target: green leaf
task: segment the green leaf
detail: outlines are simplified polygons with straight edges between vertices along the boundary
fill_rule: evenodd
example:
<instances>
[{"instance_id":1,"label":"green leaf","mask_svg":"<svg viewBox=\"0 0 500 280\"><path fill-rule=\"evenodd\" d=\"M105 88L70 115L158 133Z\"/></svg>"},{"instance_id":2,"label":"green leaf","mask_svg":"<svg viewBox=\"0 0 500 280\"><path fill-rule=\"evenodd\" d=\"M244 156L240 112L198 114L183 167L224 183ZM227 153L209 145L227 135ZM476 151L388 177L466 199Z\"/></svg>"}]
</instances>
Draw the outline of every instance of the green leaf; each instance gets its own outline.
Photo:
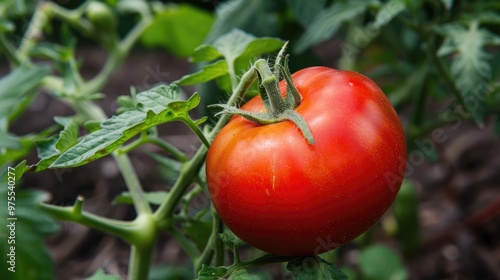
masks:
<instances>
[{"instance_id":1,"label":"green leaf","mask_svg":"<svg viewBox=\"0 0 500 280\"><path fill-rule=\"evenodd\" d=\"M16 180L20 180L24 174L30 170L30 167L26 165L27 161L26 160L22 160L16 167L15 165L15 176Z\"/></svg>"},{"instance_id":2,"label":"green leaf","mask_svg":"<svg viewBox=\"0 0 500 280\"><path fill-rule=\"evenodd\" d=\"M206 220L195 220L190 222L183 225L183 229L186 234L193 242L196 246L198 250L203 251L203 250L207 244L211 234L212 226L212 222L211 218Z\"/></svg>"},{"instance_id":3,"label":"green leaf","mask_svg":"<svg viewBox=\"0 0 500 280\"><path fill-rule=\"evenodd\" d=\"M377 13L375 17L374 27L379 28L385 25L390 22L390 21L404 10L405 10L408 1L404 0L389 0L389 1L383 4Z\"/></svg>"},{"instance_id":4,"label":"green leaf","mask_svg":"<svg viewBox=\"0 0 500 280\"><path fill-rule=\"evenodd\" d=\"M238 247L245 244L246 243L242 240L231 231L230 230L226 228L223 233L222 232L219 236L222 242L226 245L231 248L234 246Z\"/></svg>"},{"instance_id":5,"label":"green leaf","mask_svg":"<svg viewBox=\"0 0 500 280\"><path fill-rule=\"evenodd\" d=\"M279 28L278 13L280 13L282 9L282 5L281 1L254 0L250 1L244 0L233 0L231 1L226 1L217 6L216 13L216 20L213 25L211 30L206 39L205 42L211 44L221 36L235 29L240 29L259 37L264 36L268 36L271 34L278 34Z\"/></svg>"},{"instance_id":6,"label":"green leaf","mask_svg":"<svg viewBox=\"0 0 500 280\"><path fill-rule=\"evenodd\" d=\"M319 13L312 23L307 28L304 35L300 38L295 47L295 51L299 53L304 51L309 47L333 37L341 27L343 23L351 20L356 17L361 16L367 9L371 5L376 5L379 1L352 0L354 1L336 2L328 8Z\"/></svg>"},{"instance_id":7,"label":"green leaf","mask_svg":"<svg viewBox=\"0 0 500 280\"><path fill-rule=\"evenodd\" d=\"M9 149L1 151L2 153L0 157L0 166L2 166L8 163L9 162L16 162L21 159L24 159L27 154L33 149L34 145L33 139L30 137L24 137L19 139L19 146L13 149ZM3 147L1 148L5 148L7 147Z\"/></svg>"},{"instance_id":8,"label":"green leaf","mask_svg":"<svg viewBox=\"0 0 500 280\"><path fill-rule=\"evenodd\" d=\"M40 160L36 166L35 172L42 171L46 169L63 153L69 149L77 143L77 141L79 130L78 126L75 122L70 119L55 119L60 124L64 125L64 129L58 134L48 139L41 140L36 142L38 153Z\"/></svg>"},{"instance_id":9,"label":"green leaf","mask_svg":"<svg viewBox=\"0 0 500 280\"><path fill-rule=\"evenodd\" d=\"M275 38L267 37L257 38L250 34L244 32L238 29L235 29L218 38L213 44L216 49L222 54L229 64L232 64L238 57L247 57L256 56L274 51L279 50L284 43L282 40Z\"/></svg>"},{"instance_id":10,"label":"green leaf","mask_svg":"<svg viewBox=\"0 0 500 280\"><path fill-rule=\"evenodd\" d=\"M43 131L38 134L22 136L17 138L19 146L13 149L9 149L3 150L0 159L0 166L2 166L9 162L16 162L25 159L28 153L30 153L35 146L36 141L46 138L48 134L52 132L52 128L50 128Z\"/></svg>"},{"instance_id":11,"label":"green leaf","mask_svg":"<svg viewBox=\"0 0 500 280\"><path fill-rule=\"evenodd\" d=\"M178 56L183 57L189 57L197 46L201 44L209 32L214 20L213 16L207 12L187 4L177 4L165 5L164 9L156 14L153 23L141 34L141 43L149 47L161 46Z\"/></svg>"},{"instance_id":12,"label":"green leaf","mask_svg":"<svg viewBox=\"0 0 500 280\"><path fill-rule=\"evenodd\" d=\"M7 116L12 112L16 112L15 108L28 93L37 87L41 80L43 78L50 73L50 68L46 66L28 65L23 64L21 66L0 79L0 117Z\"/></svg>"},{"instance_id":13,"label":"green leaf","mask_svg":"<svg viewBox=\"0 0 500 280\"><path fill-rule=\"evenodd\" d=\"M232 280L261 280L261 278L259 276L255 275L250 275L248 271L245 269L239 269L231 273L230 277L227 279Z\"/></svg>"},{"instance_id":14,"label":"green leaf","mask_svg":"<svg viewBox=\"0 0 500 280\"><path fill-rule=\"evenodd\" d=\"M192 74L186 75L182 77L178 80L173 83L181 85L190 85L194 84L203 83L214 79L227 74L228 73L227 64L225 60L219 60L211 64L205 65L202 70L199 71Z\"/></svg>"},{"instance_id":15,"label":"green leaf","mask_svg":"<svg viewBox=\"0 0 500 280\"><path fill-rule=\"evenodd\" d=\"M287 0L286 2L290 8L295 20L303 27L307 27L321 11L323 11L327 2L326 0L307 1L301 0Z\"/></svg>"},{"instance_id":16,"label":"green leaf","mask_svg":"<svg viewBox=\"0 0 500 280\"><path fill-rule=\"evenodd\" d=\"M251 40L246 46L242 53L237 56L238 59L244 59L258 56L262 54L266 54L280 49L284 45L284 41L280 39L268 37L263 37L259 38L250 38ZM242 39L242 44L244 41Z\"/></svg>"},{"instance_id":17,"label":"green leaf","mask_svg":"<svg viewBox=\"0 0 500 280\"><path fill-rule=\"evenodd\" d=\"M112 275L106 274L106 273L102 268L100 269L99 269L91 276L87 278L85 279L87 280L121 280L121 277L116 275Z\"/></svg>"},{"instance_id":18,"label":"green leaf","mask_svg":"<svg viewBox=\"0 0 500 280\"><path fill-rule=\"evenodd\" d=\"M13 176L7 173L7 166L1 166L2 172L0 186L0 200L5 202L9 201L15 203L15 210L11 213L7 207L7 203L2 204L0 208L0 220L5 221L4 228L0 232L0 243L5 245L0 246L0 279L25 280L48 280L55 279L54 270L54 266L50 255L44 247L44 238L51 234L55 233L59 228L58 223L38 208L38 206L48 195L39 191L28 191L17 188L19 181L13 186L7 183L7 176ZM22 171L26 171L25 163L22 163L16 167L15 175L16 179L20 179ZM7 254L15 254L15 267L11 268L13 263L7 263L12 258ZM11 228L6 226L11 224L15 234L11 236ZM9 218L16 218L16 220L6 220ZM15 272L8 271L13 268ZM10 198L15 197L15 202Z\"/></svg>"},{"instance_id":19,"label":"green leaf","mask_svg":"<svg viewBox=\"0 0 500 280\"><path fill-rule=\"evenodd\" d=\"M3 33L9 33L15 30L15 24L13 22L2 18L1 20L0 18L0 32Z\"/></svg>"},{"instance_id":20,"label":"green leaf","mask_svg":"<svg viewBox=\"0 0 500 280\"><path fill-rule=\"evenodd\" d=\"M288 262L286 268L291 272L295 279L308 280L329 279L333 280L342 279L347 280L347 276L334 265L325 261L317 256L313 256L309 257L299 257L295 258Z\"/></svg>"},{"instance_id":21,"label":"green leaf","mask_svg":"<svg viewBox=\"0 0 500 280\"><path fill-rule=\"evenodd\" d=\"M88 120L90 121L86 121L83 125L87 131L89 131L91 133L96 131L100 129L100 122L96 120Z\"/></svg>"},{"instance_id":22,"label":"green leaf","mask_svg":"<svg viewBox=\"0 0 500 280\"><path fill-rule=\"evenodd\" d=\"M465 20L472 21L477 21L482 24L492 25L496 25L500 24L500 13L492 11L487 11L483 10L480 12L476 13L466 14L464 17Z\"/></svg>"},{"instance_id":23,"label":"green leaf","mask_svg":"<svg viewBox=\"0 0 500 280\"><path fill-rule=\"evenodd\" d=\"M38 2L34 0L2 0L4 1L0 1L0 7L1 15L5 15L7 18L12 17L19 17L24 15L31 14L32 15L36 7Z\"/></svg>"},{"instance_id":24,"label":"green leaf","mask_svg":"<svg viewBox=\"0 0 500 280\"><path fill-rule=\"evenodd\" d=\"M388 93L388 97L392 104L396 107L402 104L406 101L412 96L419 93L422 88L427 77L429 72L429 68L427 64L424 64L407 76L406 80L402 81L398 87L393 91Z\"/></svg>"},{"instance_id":25,"label":"green leaf","mask_svg":"<svg viewBox=\"0 0 500 280\"><path fill-rule=\"evenodd\" d=\"M146 201L153 205L159 205L167 198L168 194L168 192L164 191L151 191L153 192L148 192L144 194ZM131 196L129 192L122 192L121 194L114 198L112 203L115 204L133 204L133 201Z\"/></svg>"},{"instance_id":26,"label":"green leaf","mask_svg":"<svg viewBox=\"0 0 500 280\"><path fill-rule=\"evenodd\" d=\"M69 57L73 55L73 47L63 46L58 44L46 42L40 42L35 45L30 51L30 55L36 57L50 59L54 61L58 61L60 62L67 61Z\"/></svg>"},{"instance_id":27,"label":"green leaf","mask_svg":"<svg viewBox=\"0 0 500 280\"><path fill-rule=\"evenodd\" d=\"M441 1L447 10L450 10L452 8L454 0L441 0Z\"/></svg>"},{"instance_id":28,"label":"green leaf","mask_svg":"<svg viewBox=\"0 0 500 280\"><path fill-rule=\"evenodd\" d=\"M18 138L6 132L2 129L0 129L0 149L5 149L3 148L10 149L19 149L21 146L19 142Z\"/></svg>"},{"instance_id":29,"label":"green leaf","mask_svg":"<svg viewBox=\"0 0 500 280\"><path fill-rule=\"evenodd\" d=\"M158 172L160 173L162 178L163 178L170 184L174 184L180 175L181 169L182 169L182 165L179 161L166 157L160 155L155 153L146 152L146 154L153 158L158 164L159 162L159 168Z\"/></svg>"},{"instance_id":30,"label":"green leaf","mask_svg":"<svg viewBox=\"0 0 500 280\"><path fill-rule=\"evenodd\" d=\"M82 165L107 155L114 151L124 143L140 133L158 125L173 121L190 119L188 112L199 104L200 100L199 95L195 93L186 101L180 99L180 95L178 87L174 85L168 86L163 85L158 87L142 92L137 95L137 110L131 111L127 111L119 115L116 115L101 123L101 129L94 132L83 138L83 140L66 151L49 166L52 168L73 167Z\"/></svg>"},{"instance_id":31,"label":"green leaf","mask_svg":"<svg viewBox=\"0 0 500 280\"><path fill-rule=\"evenodd\" d=\"M445 36L445 40L438 51L438 55L443 56L453 54L453 60L451 64L451 72L455 80L457 87L461 92L464 97L466 108L472 115L476 122L482 122L482 115L484 108L482 108L482 103L477 100L482 100L487 91L484 85L490 81L491 77L491 66L489 63L490 55L485 51L485 46L500 45L500 36L492 33L485 29L479 28L478 21L472 21L469 25L467 29L458 24L454 23L443 26L436 30ZM471 104L479 104L476 109ZM476 101L474 102L466 102L468 101Z\"/></svg>"},{"instance_id":32,"label":"green leaf","mask_svg":"<svg viewBox=\"0 0 500 280\"><path fill-rule=\"evenodd\" d=\"M193 60L199 61L210 60L223 56L224 60L219 60L211 64L204 66L203 69L197 72L183 77L174 83L182 85L202 83L215 79L224 90L231 90L231 83L229 78L231 74L238 75L250 67L252 59L261 55L280 49L284 43L281 39L267 37L257 38L252 35L236 29L220 37L214 42L212 46L208 45L203 45L195 51ZM236 73L229 73L233 71Z\"/></svg>"},{"instance_id":33,"label":"green leaf","mask_svg":"<svg viewBox=\"0 0 500 280\"><path fill-rule=\"evenodd\" d=\"M384 280L388 279L395 280L401 280L408 279L408 274L400 259L396 253L387 247L380 245L375 245L362 250L359 257L359 267L363 276L363 279L370 280Z\"/></svg>"},{"instance_id":34,"label":"green leaf","mask_svg":"<svg viewBox=\"0 0 500 280\"><path fill-rule=\"evenodd\" d=\"M202 269L198 272L198 276L197 280L220 280L227 272L227 268L223 267L211 267L204 264L202 264Z\"/></svg>"},{"instance_id":35,"label":"green leaf","mask_svg":"<svg viewBox=\"0 0 500 280\"><path fill-rule=\"evenodd\" d=\"M203 44L205 45L201 45L195 49L193 55L192 53L191 60L192 62L211 61L221 57L223 55L213 46Z\"/></svg>"}]
</instances>

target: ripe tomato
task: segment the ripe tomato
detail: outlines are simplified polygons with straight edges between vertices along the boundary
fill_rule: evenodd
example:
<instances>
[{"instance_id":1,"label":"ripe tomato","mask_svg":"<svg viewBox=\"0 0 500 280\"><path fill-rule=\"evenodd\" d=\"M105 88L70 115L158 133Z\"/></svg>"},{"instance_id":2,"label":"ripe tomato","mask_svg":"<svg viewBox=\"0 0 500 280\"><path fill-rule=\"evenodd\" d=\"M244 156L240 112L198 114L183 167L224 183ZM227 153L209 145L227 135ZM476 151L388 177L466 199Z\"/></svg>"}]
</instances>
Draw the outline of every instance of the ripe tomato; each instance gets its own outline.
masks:
<instances>
[{"instance_id":1,"label":"ripe tomato","mask_svg":"<svg viewBox=\"0 0 500 280\"><path fill-rule=\"evenodd\" d=\"M355 238L376 223L392 203L400 187L406 163L406 143L403 129L397 114L380 88L370 79L355 72L336 70L324 67L311 67L299 71L291 76L302 98L300 105L295 109L306 121L314 137L314 145L309 144L295 124L289 121L266 125L259 125L240 116L234 116L215 138L208 152L206 164L207 182L214 206L225 224L242 240L257 248L270 253L293 256L318 254L335 248ZM258 95L240 109L252 112L261 112L266 110L261 99ZM279 91L284 95L286 84L282 80Z\"/></svg>"}]
</instances>

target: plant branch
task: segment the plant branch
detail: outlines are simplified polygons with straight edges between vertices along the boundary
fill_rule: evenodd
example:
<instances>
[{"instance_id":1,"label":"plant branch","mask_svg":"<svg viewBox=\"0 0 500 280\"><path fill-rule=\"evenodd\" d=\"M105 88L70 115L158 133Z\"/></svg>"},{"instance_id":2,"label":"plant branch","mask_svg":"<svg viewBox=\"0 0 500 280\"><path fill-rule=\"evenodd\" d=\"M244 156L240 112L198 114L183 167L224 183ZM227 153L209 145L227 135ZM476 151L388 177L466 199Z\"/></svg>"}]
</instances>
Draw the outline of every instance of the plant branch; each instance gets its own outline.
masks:
<instances>
[{"instance_id":1,"label":"plant branch","mask_svg":"<svg viewBox=\"0 0 500 280\"><path fill-rule=\"evenodd\" d=\"M152 211L144 195L142 187L136 173L133 168L132 164L129 157L125 154L119 154L114 151L113 155L118 166L124 179L133 201L136 210L138 215L145 214L152 214Z\"/></svg>"},{"instance_id":2,"label":"plant branch","mask_svg":"<svg viewBox=\"0 0 500 280\"><path fill-rule=\"evenodd\" d=\"M198 255L198 251L191 241L186 237L184 233L174 226L173 226L169 228L168 227L168 232L172 235L181 246L187 254L192 261L196 260L196 259Z\"/></svg>"},{"instance_id":3,"label":"plant branch","mask_svg":"<svg viewBox=\"0 0 500 280\"><path fill-rule=\"evenodd\" d=\"M177 204L188 187L196 178L204 162L208 150L205 146L201 146L191 160L185 163L182 169L179 177L172 188L167 199L161 204L154 214L155 218L158 222L160 228L169 226L173 221L173 213ZM244 74L235 90L227 102L228 105L236 105L241 100L257 77L256 70L252 67ZM231 116L223 115L208 135L207 140L211 141L215 136L229 120Z\"/></svg>"},{"instance_id":4,"label":"plant branch","mask_svg":"<svg viewBox=\"0 0 500 280\"><path fill-rule=\"evenodd\" d=\"M287 109L286 103L281 94L279 90L277 77L273 73L270 69L267 61L263 59L259 59L254 64L257 71L259 75L260 85L265 88L265 92L261 92L261 97L265 104L268 103L269 108L267 108L270 114L274 116L278 116ZM269 102L265 102L266 100Z\"/></svg>"},{"instance_id":5,"label":"plant branch","mask_svg":"<svg viewBox=\"0 0 500 280\"><path fill-rule=\"evenodd\" d=\"M128 275L128 279L134 280L138 280L147 279L149 274L150 266L154 248L154 242L150 246L144 247L140 247L136 245L131 245L131 251L129 265Z\"/></svg>"},{"instance_id":6,"label":"plant branch","mask_svg":"<svg viewBox=\"0 0 500 280\"><path fill-rule=\"evenodd\" d=\"M17 52L17 57L20 62L30 61L28 54L31 49L36 43L37 38L41 36L42 31L41 31L48 21L48 19L55 4L48 2L42 2L35 10L27 29L19 46Z\"/></svg>"},{"instance_id":7,"label":"plant branch","mask_svg":"<svg viewBox=\"0 0 500 280\"><path fill-rule=\"evenodd\" d=\"M193 120L188 116L187 118L183 119L183 121L195 134L200 140L206 148L209 148L210 147L210 143L206 137L205 136L203 132Z\"/></svg>"},{"instance_id":8,"label":"plant branch","mask_svg":"<svg viewBox=\"0 0 500 280\"><path fill-rule=\"evenodd\" d=\"M236 263L229 267L225 275L226 276L228 276L235 271L241 269L259 266L275 263L278 263L287 262L295 258L296 257L284 256L269 254L267 254L260 257L258 257L248 261L244 261L237 263Z\"/></svg>"},{"instance_id":9,"label":"plant branch","mask_svg":"<svg viewBox=\"0 0 500 280\"><path fill-rule=\"evenodd\" d=\"M135 140L131 143L125 146L123 146L116 150L116 154L118 155L127 154L133 150L148 142L147 140L147 136L146 136L143 131L139 137L139 138Z\"/></svg>"},{"instance_id":10,"label":"plant branch","mask_svg":"<svg viewBox=\"0 0 500 280\"><path fill-rule=\"evenodd\" d=\"M107 218L95 215L89 212L83 211L83 198L79 196L74 206L70 206L64 207L41 203L40 206L43 210L59 220L65 221L69 221L84 225L111 234L124 240L130 243L133 241L129 233L132 223Z\"/></svg>"},{"instance_id":11,"label":"plant branch","mask_svg":"<svg viewBox=\"0 0 500 280\"><path fill-rule=\"evenodd\" d=\"M7 39L3 33L0 33L0 50L3 50L3 52L9 60L12 65L16 66L20 65L21 62L19 58L17 57L16 52L14 47Z\"/></svg>"},{"instance_id":12,"label":"plant branch","mask_svg":"<svg viewBox=\"0 0 500 280\"><path fill-rule=\"evenodd\" d=\"M437 56L437 51L434 46L435 42L435 35L431 34L428 34L422 30L418 29L420 35L424 38L428 38L426 44L427 54L431 61L433 65L435 65L438 72L448 88L450 89L452 93L455 97L459 104L462 106L464 110L468 112L468 109L465 103L464 97L460 91L457 87L452 77L445 67L441 59Z\"/></svg>"},{"instance_id":13,"label":"plant branch","mask_svg":"<svg viewBox=\"0 0 500 280\"><path fill-rule=\"evenodd\" d=\"M154 136L148 136L146 140L149 143L155 144L167 152L177 160L182 163L186 162L187 158L185 154L174 146L158 137Z\"/></svg>"},{"instance_id":14,"label":"plant branch","mask_svg":"<svg viewBox=\"0 0 500 280\"><path fill-rule=\"evenodd\" d=\"M222 229L222 222L216 211L212 207L212 216L213 218L212 231L206 246L201 254L198 258L194 260L194 271L196 276L201 269L203 264L209 264L212 260L215 254L216 260L216 266L223 265L223 245L219 237Z\"/></svg>"}]
</instances>

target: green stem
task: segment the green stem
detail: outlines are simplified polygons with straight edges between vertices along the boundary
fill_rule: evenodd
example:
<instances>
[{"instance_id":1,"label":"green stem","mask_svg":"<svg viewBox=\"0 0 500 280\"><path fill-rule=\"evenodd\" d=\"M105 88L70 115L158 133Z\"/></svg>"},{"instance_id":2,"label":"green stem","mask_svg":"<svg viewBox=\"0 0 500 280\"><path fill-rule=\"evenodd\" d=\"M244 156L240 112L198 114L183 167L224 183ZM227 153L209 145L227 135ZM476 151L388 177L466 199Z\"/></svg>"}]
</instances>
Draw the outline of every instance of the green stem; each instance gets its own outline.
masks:
<instances>
[{"instance_id":1,"label":"green stem","mask_svg":"<svg viewBox=\"0 0 500 280\"><path fill-rule=\"evenodd\" d=\"M158 235L158 229L150 208L144 196L140 182L127 155L123 154L112 153L122 174L133 199L135 208L138 214L137 218L131 222L118 221L97 216L83 211L83 201L79 200L73 207L62 207L51 205L41 204L41 208L60 220L72 221L90 227L98 229L121 238L132 245L129 268L129 279L147 279L155 241ZM84 35L92 34L93 28L88 21L80 19L81 10L67 10L53 3L43 2L35 12L19 47L17 53L1 42L13 61L21 63L30 62L29 53L36 43L44 27L52 16L70 24ZM139 37L152 21L149 11L141 13L141 19L119 44L113 36L100 40L110 49L110 54L104 66L98 74L90 81L81 81L78 76L75 76L80 84L77 96L83 96L97 92L102 88L122 62ZM85 119L100 120L108 119L102 109L92 102L68 98L63 100ZM64 82L60 77L50 76L43 79L43 85L56 92L64 91ZM71 63L69 67L75 67Z\"/></svg>"},{"instance_id":2,"label":"green stem","mask_svg":"<svg viewBox=\"0 0 500 280\"><path fill-rule=\"evenodd\" d=\"M139 214L136 219L132 222L133 228L129 231L132 236L132 241L130 244L132 245L128 273L128 278L132 280L137 280L148 279L148 276L155 243L159 232L157 225L151 214Z\"/></svg>"},{"instance_id":3,"label":"green stem","mask_svg":"<svg viewBox=\"0 0 500 280\"><path fill-rule=\"evenodd\" d=\"M310 130L308 125L304 119L296 112L292 110L286 110L282 115L283 119L286 119L292 121L298 127L302 134L307 140L309 144L314 145L314 138Z\"/></svg>"},{"instance_id":4,"label":"green stem","mask_svg":"<svg viewBox=\"0 0 500 280\"><path fill-rule=\"evenodd\" d=\"M274 65L273 73L274 75L277 79L281 79L281 73L282 73L280 68L282 64L283 59L285 59L286 55L286 49L288 46L288 41L286 41L280 50L276 58Z\"/></svg>"},{"instance_id":5,"label":"green stem","mask_svg":"<svg viewBox=\"0 0 500 280\"><path fill-rule=\"evenodd\" d=\"M169 228L168 229L169 233L172 235L181 246L193 262L196 259L198 255L198 251L191 241L185 236L186 235L174 226L173 226Z\"/></svg>"},{"instance_id":6,"label":"green stem","mask_svg":"<svg viewBox=\"0 0 500 280\"><path fill-rule=\"evenodd\" d=\"M143 214L151 214L152 211L144 195L142 187L136 173L133 168L132 164L129 157L125 154L119 154L114 151L113 155L118 166L124 179L133 201L136 210L138 215Z\"/></svg>"},{"instance_id":7,"label":"green stem","mask_svg":"<svg viewBox=\"0 0 500 280\"><path fill-rule=\"evenodd\" d=\"M197 184L196 186L189 191L183 196L182 201L183 205L179 214L179 216L182 216L186 218L189 218L188 212L189 210L190 203L194 197L203 192L203 189Z\"/></svg>"},{"instance_id":8,"label":"green stem","mask_svg":"<svg viewBox=\"0 0 500 280\"><path fill-rule=\"evenodd\" d=\"M140 146L148 142L147 140L147 136L143 133L142 133L139 138L135 140L131 143L125 146L123 146L115 151L117 155L127 154Z\"/></svg>"},{"instance_id":9,"label":"green stem","mask_svg":"<svg viewBox=\"0 0 500 280\"><path fill-rule=\"evenodd\" d=\"M150 136L145 140L149 143L155 144L156 145L163 149L167 152L173 157L182 163L187 161L187 158L185 154L174 146L158 137L154 136Z\"/></svg>"},{"instance_id":10,"label":"green stem","mask_svg":"<svg viewBox=\"0 0 500 280\"><path fill-rule=\"evenodd\" d=\"M289 70L288 59L288 55L287 55L284 62L284 66L278 65L278 67L282 69L287 86L286 96L285 101L287 103L287 107L290 106L294 109L298 107L299 106L301 102L301 98L300 94L294 84Z\"/></svg>"},{"instance_id":11,"label":"green stem","mask_svg":"<svg viewBox=\"0 0 500 280\"><path fill-rule=\"evenodd\" d=\"M201 146L196 153L192 159L184 164L177 180L170 191L168 197L162 203L159 207L154 214L156 220L160 228L166 228L170 227L173 222L173 214L182 196L191 183L196 179L197 174L203 165L206 156L207 150L206 146Z\"/></svg>"},{"instance_id":12,"label":"green stem","mask_svg":"<svg viewBox=\"0 0 500 280\"><path fill-rule=\"evenodd\" d=\"M167 199L163 201L154 214L155 218L158 222L160 228L167 227L173 222L173 213L183 194L189 186L196 178L200 169L204 163L208 150L205 146L201 146L191 160L185 163L178 179L172 188ZM255 80L257 76L255 69L253 67L244 74L235 90L227 102L228 105L236 105L241 100L248 90L251 85ZM229 121L230 117L227 115L223 115L208 135L207 140L211 141L224 125Z\"/></svg>"},{"instance_id":13,"label":"green stem","mask_svg":"<svg viewBox=\"0 0 500 280\"><path fill-rule=\"evenodd\" d=\"M29 52L36 43L37 38L39 38L42 32L42 29L46 24L53 8L54 4L47 2L42 2L35 10L35 11L30 22L21 42L17 52L17 58L22 62L26 61L30 61L29 56Z\"/></svg>"},{"instance_id":14,"label":"green stem","mask_svg":"<svg viewBox=\"0 0 500 280\"><path fill-rule=\"evenodd\" d=\"M206 246L201 254L194 262L194 271L196 276L201 269L203 264L210 264L215 254L215 266L222 266L224 261L223 256L224 258L223 252L224 253L222 241L220 240L219 235L222 231L223 227L222 221L214 209L212 207L212 215L213 219L211 235L210 236Z\"/></svg>"},{"instance_id":15,"label":"green stem","mask_svg":"<svg viewBox=\"0 0 500 280\"><path fill-rule=\"evenodd\" d=\"M61 6L54 4L47 6L47 10L49 10L51 16L69 24L74 28L81 34L89 38L94 39L98 39L100 38L95 36L96 31L91 22L89 22L86 18L82 17L84 11L89 2L90 1L86 1L76 9L72 10L67 9Z\"/></svg>"},{"instance_id":16,"label":"green stem","mask_svg":"<svg viewBox=\"0 0 500 280\"><path fill-rule=\"evenodd\" d=\"M288 109L279 89L278 82L276 77L270 69L267 61L263 59L259 59L254 64L257 71L259 75L259 79L262 87L264 86L265 92L261 92L261 96L264 102L264 104L268 104L269 108L267 108L270 114L271 114L275 117L279 116L283 112Z\"/></svg>"},{"instance_id":17,"label":"green stem","mask_svg":"<svg viewBox=\"0 0 500 280\"><path fill-rule=\"evenodd\" d=\"M116 48L110 53L108 58L105 64L98 74L91 80L83 84L82 89L84 90L79 94L83 96L97 92L104 86L111 76L115 71L122 63L125 56L120 48Z\"/></svg>"},{"instance_id":18,"label":"green stem","mask_svg":"<svg viewBox=\"0 0 500 280\"><path fill-rule=\"evenodd\" d=\"M431 35L419 28L419 32L422 38L428 38L426 43L427 49L427 53L433 65L435 65L438 72L448 88L449 88L456 99L466 112L468 112L468 109L465 103L464 97L460 91L457 87L453 79L450 74L445 67L442 61L438 56L434 45L435 43L435 36Z\"/></svg>"},{"instance_id":19,"label":"green stem","mask_svg":"<svg viewBox=\"0 0 500 280\"><path fill-rule=\"evenodd\" d=\"M276 263L287 262L295 258L296 257L282 256L270 254L267 254L260 257L247 261L236 263L228 268L228 269L225 276L228 276L235 271L236 271L240 269L254 267L259 266Z\"/></svg>"},{"instance_id":20,"label":"green stem","mask_svg":"<svg viewBox=\"0 0 500 280\"><path fill-rule=\"evenodd\" d=\"M224 245L222 241L219 237L222 232L223 232L223 228L224 226L221 219L215 209L216 208L212 208L212 215L214 220L213 225L214 242L212 245L214 250L215 256L215 266L220 266L224 265L225 257Z\"/></svg>"},{"instance_id":21,"label":"green stem","mask_svg":"<svg viewBox=\"0 0 500 280\"><path fill-rule=\"evenodd\" d=\"M231 96L226 103L227 105L234 106L238 105L245 95L250 87L257 77L257 73L255 68L251 67L247 72L245 72L236 88ZM213 138L218 132L229 120L231 116L222 116L219 120L217 124L211 132Z\"/></svg>"},{"instance_id":22,"label":"green stem","mask_svg":"<svg viewBox=\"0 0 500 280\"><path fill-rule=\"evenodd\" d=\"M151 261L154 249L154 242L149 246L145 247L141 247L134 245L131 246L131 251L129 265L128 275L128 279L133 280L139 280L148 279Z\"/></svg>"},{"instance_id":23,"label":"green stem","mask_svg":"<svg viewBox=\"0 0 500 280\"><path fill-rule=\"evenodd\" d=\"M129 232L131 227L131 222L127 222L115 220L99 216L83 211L81 206L72 206L64 207L41 203L40 206L42 210L48 213L57 219L63 221L70 221L111 234L124 240L130 243L133 241Z\"/></svg>"},{"instance_id":24,"label":"green stem","mask_svg":"<svg viewBox=\"0 0 500 280\"><path fill-rule=\"evenodd\" d=\"M142 14L141 20L134 27L119 44L112 49L109 57L101 71L90 81L86 83L85 87L86 89L85 93L94 93L96 92L105 85L111 75L122 63L124 59L128 54L137 40L144 31L152 22L152 18L146 14Z\"/></svg>"},{"instance_id":25,"label":"green stem","mask_svg":"<svg viewBox=\"0 0 500 280\"><path fill-rule=\"evenodd\" d=\"M234 262L235 265L239 265L241 263L238 247L236 244L233 244L233 249L232 247Z\"/></svg>"},{"instance_id":26,"label":"green stem","mask_svg":"<svg viewBox=\"0 0 500 280\"><path fill-rule=\"evenodd\" d=\"M235 91L237 86L238 86L237 76L234 69L234 60L229 60L228 58L227 63L228 73L230 78L231 88L233 91L233 92Z\"/></svg>"},{"instance_id":27,"label":"green stem","mask_svg":"<svg viewBox=\"0 0 500 280\"><path fill-rule=\"evenodd\" d=\"M415 93L417 94L414 97L413 105L413 110L411 113L411 118L410 120L411 126L419 126L423 123L424 119L425 108L427 97L427 90L422 90L424 89L420 88L420 91Z\"/></svg>"},{"instance_id":28,"label":"green stem","mask_svg":"<svg viewBox=\"0 0 500 280\"><path fill-rule=\"evenodd\" d=\"M180 162L183 163L187 161L186 155L181 151L169 143L164 141L156 136L150 136L143 133L140 137L131 143L116 150L116 153L119 155L126 154L139 147L142 145L149 143L154 144L158 146L167 152Z\"/></svg>"},{"instance_id":29,"label":"green stem","mask_svg":"<svg viewBox=\"0 0 500 280\"><path fill-rule=\"evenodd\" d=\"M19 58L17 57L16 52L14 47L7 39L3 33L0 33L0 50L4 50L3 51L11 64L11 65L15 66L19 66L21 62Z\"/></svg>"},{"instance_id":30,"label":"green stem","mask_svg":"<svg viewBox=\"0 0 500 280\"><path fill-rule=\"evenodd\" d=\"M193 120L188 116L185 120L184 118L183 121L195 134L201 141L205 146L207 148L211 147L210 146L210 143L206 137L205 136L203 132Z\"/></svg>"},{"instance_id":31,"label":"green stem","mask_svg":"<svg viewBox=\"0 0 500 280\"><path fill-rule=\"evenodd\" d=\"M224 109L219 114L228 115L237 114L251 121L261 125L265 125L277 123L285 121L291 121L297 126L310 145L314 145L314 139L307 123L300 114L294 111L300 104L301 98L299 93L292 80L290 73L287 69L288 65L286 56L284 66L278 65L274 67L282 68L279 72L284 75L287 87L286 99L284 99L280 91L278 82L276 76L271 70L266 60L260 59L255 62L254 67L258 75L260 84L260 96L268 112L248 112L229 105L214 105Z\"/></svg>"}]
</instances>

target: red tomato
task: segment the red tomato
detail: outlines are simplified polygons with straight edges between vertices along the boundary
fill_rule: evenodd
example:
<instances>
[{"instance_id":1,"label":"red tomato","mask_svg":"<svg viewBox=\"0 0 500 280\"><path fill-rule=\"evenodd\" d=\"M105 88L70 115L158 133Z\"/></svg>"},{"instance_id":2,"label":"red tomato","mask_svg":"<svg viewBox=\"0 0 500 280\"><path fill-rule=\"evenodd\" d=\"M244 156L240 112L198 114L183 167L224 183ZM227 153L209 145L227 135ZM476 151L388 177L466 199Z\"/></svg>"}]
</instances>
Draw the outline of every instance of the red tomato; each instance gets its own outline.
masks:
<instances>
[{"instance_id":1,"label":"red tomato","mask_svg":"<svg viewBox=\"0 0 500 280\"><path fill-rule=\"evenodd\" d=\"M240 116L234 117L220 132L214 140L207 155L206 168L207 182L214 206L225 224L242 240L257 248L270 253L293 256L318 254L335 248L355 238L376 223L392 203L400 187L406 163L406 143L403 129L396 112L380 88L370 79L356 72L335 70L327 67L311 67L299 71L291 76L302 98L301 104L295 109L306 121L314 137L315 145L309 144L295 124L289 121L266 125L259 125ZM261 112L266 110L261 99L258 95L240 109L253 112ZM283 95L287 85L282 81L279 86Z\"/></svg>"}]
</instances>

